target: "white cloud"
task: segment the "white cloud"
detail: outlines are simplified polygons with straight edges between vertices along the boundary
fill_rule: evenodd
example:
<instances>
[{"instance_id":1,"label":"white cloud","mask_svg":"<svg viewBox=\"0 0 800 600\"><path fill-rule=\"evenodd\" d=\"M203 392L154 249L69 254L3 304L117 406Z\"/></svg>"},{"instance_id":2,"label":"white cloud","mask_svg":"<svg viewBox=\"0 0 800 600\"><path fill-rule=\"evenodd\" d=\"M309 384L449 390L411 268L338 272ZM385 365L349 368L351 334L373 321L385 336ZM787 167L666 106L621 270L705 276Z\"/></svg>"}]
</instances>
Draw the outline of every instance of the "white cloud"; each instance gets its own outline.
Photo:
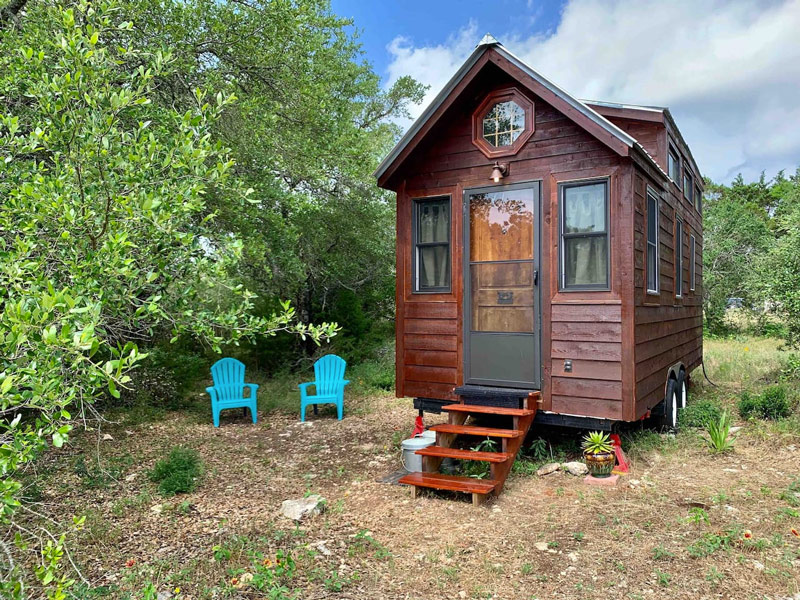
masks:
<instances>
[{"instance_id":1,"label":"white cloud","mask_svg":"<svg viewBox=\"0 0 800 600\"><path fill-rule=\"evenodd\" d=\"M773 1L755 0L710 1L572 0L565 6L557 29L545 35L515 36L495 34L505 46L542 74L577 97L611 101L669 106L703 173L718 181L728 181L740 171L749 179L766 169L768 176L783 168L794 171L800 160L800 0ZM425 103L431 100L471 52L479 38L479 23L472 22L439 46L418 48L408 39L395 39L387 48L393 58L388 71L390 81L406 73L431 86Z\"/></svg>"}]
</instances>

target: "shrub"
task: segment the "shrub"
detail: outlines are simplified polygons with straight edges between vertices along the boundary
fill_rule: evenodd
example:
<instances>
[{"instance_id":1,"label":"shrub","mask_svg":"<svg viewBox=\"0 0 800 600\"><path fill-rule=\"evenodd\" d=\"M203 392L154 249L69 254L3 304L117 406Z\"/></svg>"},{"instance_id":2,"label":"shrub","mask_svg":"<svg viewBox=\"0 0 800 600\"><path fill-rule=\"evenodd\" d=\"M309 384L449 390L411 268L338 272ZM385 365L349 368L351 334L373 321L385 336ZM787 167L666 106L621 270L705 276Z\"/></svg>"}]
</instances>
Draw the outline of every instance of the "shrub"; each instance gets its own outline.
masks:
<instances>
[{"instance_id":1,"label":"shrub","mask_svg":"<svg viewBox=\"0 0 800 600\"><path fill-rule=\"evenodd\" d=\"M679 423L681 427L687 427L706 428L711 421L718 421L722 410L718 403L711 400L704 399L689 403L684 410L679 413Z\"/></svg>"},{"instance_id":2,"label":"shrub","mask_svg":"<svg viewBox=\"0 0 800 600\"><path fill-rule=\"evenodd\" d=\"M795 353L791 353L783 363L781 371L781 379L790 380L800 379L800 354Z\"/></svg>"},{"instance_id":3,"label":"shrub","mask_svg":"<svg viewBox=\"0 0 800 600\"><path fill-rule=\"evenodd\" d=\"M709 436L708 442L712 452L717 453L723 453L733 449L733 441L730 435L731 421L729 413L725 410L720 413L719 418L708 423L706 429Z\"/></svg>"},{"instance_id":4,"label":"shrub","mask_svg":"<svg viewBox=\"0 0 800 600\"><path fill-rule=\"evenodd\" d=\"M752 395L747 392L743 392L740 398L738 405L739 414L745 419L758 418L776 420L785 418L791 415L792 411L792 406L787 394L786 389L782 386L777 385L768 387L759 395Z\"/></svg>"},{"instance_id":5,"label":"shrub","mask_svg":"<svg viewBox=\"0 0 800 600\"><path fill-rule=\"evenodd\" d=\"M183 447L174 447L166 459L159 460L149 474L150 480L159 484L159 492L165 496L172 496L178 493L185 493L193 491L202 472L202 462L199 455L195 450Z\"/></svg>"}]
</instances>

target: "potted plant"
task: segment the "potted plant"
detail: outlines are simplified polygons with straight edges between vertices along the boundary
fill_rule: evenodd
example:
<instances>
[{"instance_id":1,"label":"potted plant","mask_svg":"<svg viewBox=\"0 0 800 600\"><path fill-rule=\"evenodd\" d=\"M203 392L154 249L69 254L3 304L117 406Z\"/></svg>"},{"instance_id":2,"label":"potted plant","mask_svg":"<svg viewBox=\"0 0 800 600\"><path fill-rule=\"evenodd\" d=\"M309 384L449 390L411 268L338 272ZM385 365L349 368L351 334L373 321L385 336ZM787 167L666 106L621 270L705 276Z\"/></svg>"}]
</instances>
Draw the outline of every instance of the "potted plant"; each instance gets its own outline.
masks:
<instances>
[{"instance_id":1,"label":"potted plant","mask_svg":"<svg viewBox=\"0 0 800 600\"><path fill-rule=\"evenodd\" d=\"M583 437L582 446L585 460L589 473L594 477L602 478L610 476L615 466L615 455L612 442L608 434L601 432L590 432Z\"/></svg>"}]
</instances>

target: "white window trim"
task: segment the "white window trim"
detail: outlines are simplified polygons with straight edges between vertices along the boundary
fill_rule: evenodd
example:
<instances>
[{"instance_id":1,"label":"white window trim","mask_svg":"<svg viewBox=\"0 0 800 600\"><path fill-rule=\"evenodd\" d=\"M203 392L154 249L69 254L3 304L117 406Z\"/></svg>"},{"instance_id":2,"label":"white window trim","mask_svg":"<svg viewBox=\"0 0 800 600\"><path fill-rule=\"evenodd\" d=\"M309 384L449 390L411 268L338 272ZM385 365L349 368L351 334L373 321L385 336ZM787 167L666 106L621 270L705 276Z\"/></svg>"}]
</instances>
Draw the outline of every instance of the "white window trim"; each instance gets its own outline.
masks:
<instances>
[{"instance_id":1,"label":"white window trim","mask_svg":"<svg viewBox=\"0 0 800 600\"><path fill-rule=\"evenodd\" d=\"M690 277L689 275L690 283L690 291L695 291L696 287L696 237L690 233Z\"/></svg>"},{"instance_id":2,"label":"white window trim","mask_svg":"<svg viewBox=\"0 0 800 600\"><path fill-rule=\"evenodd\" d=\"M675 268L675 298L678 299L683 297L683 283L682 279L683 271L683 249L682 245L683 235L683 220L676 216L675 223L674 237L675 249L673 249L673 255L674 257L679 254L679 259L674 266ZM678 248L680 252L676 252ZM680 293L677 292L680 288Z\"/></svg>"},{"instance_id":3,"label":"white window trim","mask_svg":"<svg viewBox=\"0 0 800 600\"><path fill-rule=\"evenodd\" d=\"M646 233L645 260L645 286L647 294L656 295L660 295L660 257L659 230L660 224L659 213L660 211L658 195L648 185L646 195L646 218L645 229ZM649 239L650 197L655 201L655 239L653 243L655 247L656 258L655 263L655 289L650 288L649 283L649 247L651 240Z\"/></svg>"}]
</instances>

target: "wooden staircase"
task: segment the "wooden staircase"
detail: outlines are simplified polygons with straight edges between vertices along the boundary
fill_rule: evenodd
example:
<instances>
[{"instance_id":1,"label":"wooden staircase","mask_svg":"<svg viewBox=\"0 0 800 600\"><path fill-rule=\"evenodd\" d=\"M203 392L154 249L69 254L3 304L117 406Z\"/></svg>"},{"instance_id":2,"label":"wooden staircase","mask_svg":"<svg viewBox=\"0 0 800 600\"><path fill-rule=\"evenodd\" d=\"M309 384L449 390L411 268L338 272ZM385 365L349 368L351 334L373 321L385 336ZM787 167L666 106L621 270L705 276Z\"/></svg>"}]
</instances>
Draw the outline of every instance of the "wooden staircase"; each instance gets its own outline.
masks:
<instances>
[{"instance_id":1,"label":"wooden staircase","mask_svg":"<svg viewBox=\"0 0 800 600\"><path fill-rule=\"evenodd\" d=\"M540 392L529 393L524 408L512 408L463 403L446 405L441 408L449 413L449 423L430 427L437 435L437 444L417 451L416 454L423 456L423 472L411 473L400 478L399 483L412 486L414 498L419 488L464 492L472 495L473 504L480 504L489 494L500 495L517 454L531 426L540 403ZM488 479L479 479L442 474L438 470L444 458L489 462L490 466L490 475ZM500 452L485 452L454 448L458 436L486 437L500 440L501 448ZM469 415L489 415L510 418L511 428L485 427L465 424Z\"/></svg>"}]
</instances>

